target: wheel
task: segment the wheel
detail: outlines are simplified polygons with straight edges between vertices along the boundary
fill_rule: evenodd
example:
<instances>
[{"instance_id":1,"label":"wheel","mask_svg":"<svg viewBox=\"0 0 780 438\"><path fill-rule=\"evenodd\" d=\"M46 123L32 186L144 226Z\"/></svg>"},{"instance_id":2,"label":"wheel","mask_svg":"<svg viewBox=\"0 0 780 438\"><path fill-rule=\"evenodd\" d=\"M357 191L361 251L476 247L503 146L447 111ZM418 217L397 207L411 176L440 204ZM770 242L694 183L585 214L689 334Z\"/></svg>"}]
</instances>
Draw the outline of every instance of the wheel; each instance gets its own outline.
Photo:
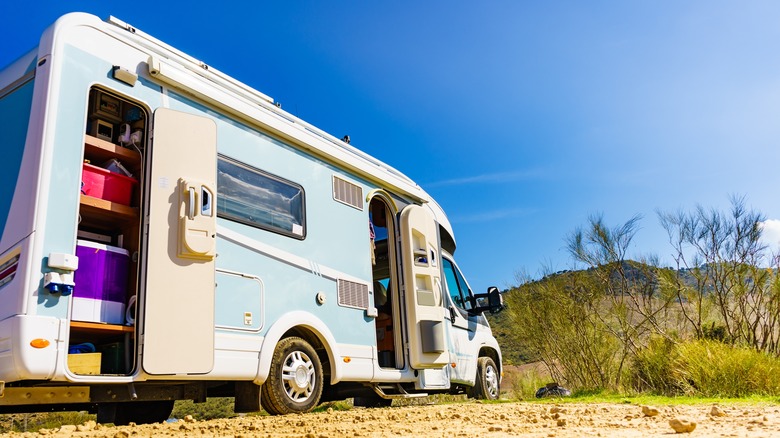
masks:
<instances>
[{"instance_id":1,"label":"wheel","mask_svg":"<svg viewBox=\"0 0 780 438\"><path fill-rule=\"evenodd\" d=\"M368 397L354 397L353 404L356 407L377 408L384 407L388 407L392 405L392 399L385 399L378 396L370 396Z\"/></svg>"},{"instance_id":2,"label":"wheel","mask_svg":"<svg viewBox=\"0 0 780 438\"><path fill-rule=\"evenodd\" d=\"M481 399L494 400L498 399L500 392L499 373L492 358L484 356L478 359L477 366L477 371L475 385L470 389L468 394L470 398Z\"/></svg>"},{"instance_id":3,"label":"wheel","mask_svg":"<svg viewBox=\"0 0 780 438\"><path fill-rule=\"evenodd\" d=\"M261 405L270 414L282 414L306 412L318 405L323 389L323 374L320 360L313 348L304 340L298 337L290 337L279 342L273 354L269 375L261 390Z\"/></svg>"},{"instance_id":4,"label":"wheel","mask_svg":"<svg viewBox=\"0 0 780 438\"><path fill-rule=\"evenodd\" d=\"M98 408L97 422L102 424L107 423L112 423L116 425L127 425L131 422L138 424L146 424L157 423L165 421L169 418L174 406L174 400L164 400L160 401L149 401L101 404Z\"/></svg>"}]
</instances>

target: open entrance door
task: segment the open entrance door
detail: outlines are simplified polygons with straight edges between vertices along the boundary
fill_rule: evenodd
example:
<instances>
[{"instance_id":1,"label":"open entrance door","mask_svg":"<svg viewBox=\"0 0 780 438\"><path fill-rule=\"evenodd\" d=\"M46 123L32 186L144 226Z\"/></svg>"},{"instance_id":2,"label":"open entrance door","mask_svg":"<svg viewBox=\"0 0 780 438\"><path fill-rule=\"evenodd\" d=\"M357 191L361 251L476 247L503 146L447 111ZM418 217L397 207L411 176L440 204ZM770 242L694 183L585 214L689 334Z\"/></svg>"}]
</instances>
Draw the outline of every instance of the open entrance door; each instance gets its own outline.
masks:
<instances>
[{"instance_id":1,"label":"open entrance door","mask_svg":"<svg viewBox=\"0 0 780 438\"><path fill-rule=\"evenodd\" d=\"M214 366L214 324L216 217L216 125L212 120L160 107L154 114L151 172L148 182L148 235L146 258L145 295L143 299L143 369L150 374L200 374L209 372Z\"/></svg>"},{"instance_id":2,"label":"open entrance door","mask_svg":"<svg viewBox=\"0 0 780 438\"><path fill-rule=\"evenodd\" d=\"M405 307L408 323L410 364L412 368L439 368L448 363L449 357L445 340L444 311L440 271L438 227L430 210L422 206L410 205L403 210L401 216L401 242L404 276Z\"/></svg>"}]
</instances>

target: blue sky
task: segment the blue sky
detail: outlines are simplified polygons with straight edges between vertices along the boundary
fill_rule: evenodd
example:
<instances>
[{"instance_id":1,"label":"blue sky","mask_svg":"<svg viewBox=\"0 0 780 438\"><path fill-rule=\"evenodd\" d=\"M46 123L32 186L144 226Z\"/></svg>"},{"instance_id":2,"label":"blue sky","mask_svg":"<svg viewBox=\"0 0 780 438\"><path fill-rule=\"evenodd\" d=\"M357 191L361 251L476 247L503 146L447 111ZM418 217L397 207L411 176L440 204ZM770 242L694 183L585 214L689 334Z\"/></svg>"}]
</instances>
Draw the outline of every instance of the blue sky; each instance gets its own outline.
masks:
<instances>
[{"instance_id":1,"label":"blue sky","mask_svg":"<svg viewBox=\"0 0 780 438\"><path fill-rule=\"evenodd\" d=\"M448 213L458 240L457 260L475 290L512 285L519 270L536 276L544 265L554 270L572 268L562 239L594 214L602 214L608 223L617 225L640 213L644 218L630 255L655 254L667 261L671 251L654 211L691 210L697 205L727 209L730 194L745 195L748 205L766 214L769 242L780 242L780 205L776 196L780 163L780 3L769 1L668 1L532 1L261 2L142 2L68 1L4 2L0 7L0 66L36 45L42 31L60 15L72 11L90 12L102 18L115 16L275 98L288 111L338 137L349 134L354 145L406 173L434 196Z\"/></svg>"}]
</instances>

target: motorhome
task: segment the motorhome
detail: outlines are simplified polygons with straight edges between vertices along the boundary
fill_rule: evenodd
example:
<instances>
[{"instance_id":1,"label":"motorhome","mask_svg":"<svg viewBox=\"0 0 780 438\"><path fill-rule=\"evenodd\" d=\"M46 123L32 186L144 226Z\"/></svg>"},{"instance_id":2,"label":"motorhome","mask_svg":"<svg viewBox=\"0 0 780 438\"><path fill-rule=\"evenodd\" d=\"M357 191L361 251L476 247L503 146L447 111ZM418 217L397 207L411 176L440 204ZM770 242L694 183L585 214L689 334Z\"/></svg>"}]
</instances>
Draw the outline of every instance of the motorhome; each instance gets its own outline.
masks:
<instances>
[{"instance_id":1,"label":"motorhome","mask_svg":"<svg viewBox=\"0 0 780 438\"><path fill-rule=\"evenodd\" d=\"M0 413L83 409L97 413L98 421L120 424L167 420L175 400L205 401L210 396L234 396L237 413L264 409L273 415L309 411L322 401L353 398L356 405L381 406L397 399L446 392L493 400L499 396L502 367L501 352L484 315L502 307L498 289L473 293L453 258L457 241L444 211L426 192L402 173L285 111L273 99L115 18L102 19L74 12L60 18L44 32L37 47L0 71L0 118L4 130L0 211Z\"/></svg>"}]
</instances>

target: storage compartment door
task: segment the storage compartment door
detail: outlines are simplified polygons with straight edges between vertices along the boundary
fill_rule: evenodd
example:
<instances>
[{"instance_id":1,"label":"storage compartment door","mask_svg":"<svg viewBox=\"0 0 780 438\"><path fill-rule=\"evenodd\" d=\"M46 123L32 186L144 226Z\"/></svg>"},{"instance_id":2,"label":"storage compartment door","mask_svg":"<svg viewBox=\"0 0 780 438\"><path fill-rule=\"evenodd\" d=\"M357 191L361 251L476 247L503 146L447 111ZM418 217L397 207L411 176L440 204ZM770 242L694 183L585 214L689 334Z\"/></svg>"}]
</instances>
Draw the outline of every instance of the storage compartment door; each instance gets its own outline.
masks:
<instances>
[{"instance_id":1,"label":"storage compartment door","mask_svg":"<svg viewBox=\"0 0 780 438\"><path fill-rule=\"evenodd\" d=\"M439 368L449 362L444 327L444 312L440 271L438 227L430 210L423 206L411 205L403 210L401 216L401 242L404 274L405 308L407 315L410 349L409 347L410 363L413 368Z\"/></svg>"},{"instance_id":2,"label":"storage compartment door","mask_svg":"<svg viewBox=\"0 0 780 438\"><path fill-rule=\"evenodd\" d=\"M216 224L216 125L211 119L162 108L154 112L150 176L148 180L148 238L146 244L146 285L143 307L143 369L150 374L203 374L212 370L214 361L215 259Z\"/></svg>"}]
</instances>

